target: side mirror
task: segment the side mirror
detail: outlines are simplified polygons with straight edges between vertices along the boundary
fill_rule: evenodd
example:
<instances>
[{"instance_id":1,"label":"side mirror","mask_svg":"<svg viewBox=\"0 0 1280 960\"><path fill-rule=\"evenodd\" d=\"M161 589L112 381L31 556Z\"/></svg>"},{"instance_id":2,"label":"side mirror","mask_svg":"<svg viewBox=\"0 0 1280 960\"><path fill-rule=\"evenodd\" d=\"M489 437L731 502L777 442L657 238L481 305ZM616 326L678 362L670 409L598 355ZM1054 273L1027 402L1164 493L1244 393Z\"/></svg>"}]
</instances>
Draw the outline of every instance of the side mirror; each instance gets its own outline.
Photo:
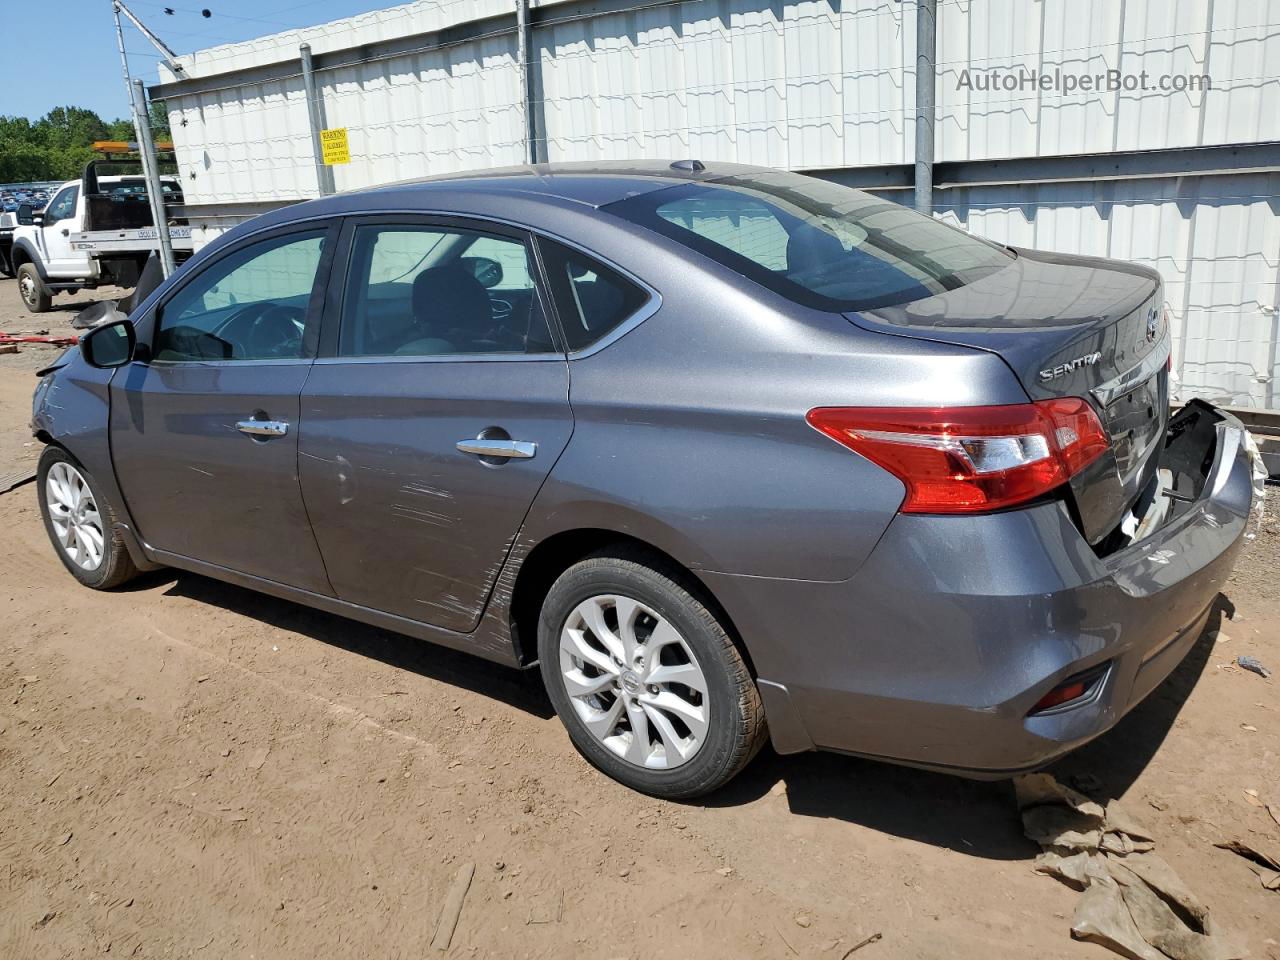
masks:
<instances>
[{"instance_id":1,"label":"side mirror","mask_svg":"<svg viewBox=\"0 0 1280 960\"><path fill-rule=\"evenodd\" d=\"M468 272L487 289L495 287L503 280L503 267L498 261L489 258L476 256L459 257L458 264Z\"/></svg>"},{"instance_id":2,"label":"side mirror","mask_svg":"<svg viewBox=\"0 0 1280 960\"><path fill-rule=\"evenodd\" d=\"M96 327L80 339L79 344L82 355L90 366L107 369L123 366L133 359L136 347L136 334L132 323L127 320L119 320Z\"/></svg>"},{"instance_id":3,"label":"side mirror","mask_svg":"<svg viewBox=\"0 0 1280 960\"><path fill-rule=\"evenodd\" d=\"M33 206L29 203L23 203L18 206L16 213L16 219L18 224L22 226L29 226L34 225L34 219Z\"/></svg>"}]
</instances>

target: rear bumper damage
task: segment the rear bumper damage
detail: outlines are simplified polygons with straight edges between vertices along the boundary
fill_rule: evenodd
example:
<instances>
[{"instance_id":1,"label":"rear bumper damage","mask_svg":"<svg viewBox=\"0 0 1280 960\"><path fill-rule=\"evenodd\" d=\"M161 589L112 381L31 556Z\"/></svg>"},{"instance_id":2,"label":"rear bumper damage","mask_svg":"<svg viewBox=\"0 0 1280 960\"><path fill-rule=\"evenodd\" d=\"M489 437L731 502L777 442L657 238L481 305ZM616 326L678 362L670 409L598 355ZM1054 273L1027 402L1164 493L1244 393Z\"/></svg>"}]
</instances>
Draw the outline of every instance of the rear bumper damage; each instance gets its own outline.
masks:
<instances>
[{"instance_id":1,"label":"rear bumper damage","mask_svg":"<svg viewBox=\"0 0 1280 960\"><path fill-rule=\"evenodd\" d=\"M1194 646L1232 567L1253 504L1254 490L1246 433L1236 417L1196 401L1172 419L1162 460L1173 472L1171 507L1144 537L1101 557L1082 537L1063 501L983 516L898 515L857 576L839 584L708 575L709 583L742 630L758 672L776 748L782 753L817 748L871 756L978 777L999 778L1039 767L1106 731L1164 680ZM1076 678L1086 681L1086 693L1056 708L1035 709L1048 692Z\"/></svg>"}]
</instances>

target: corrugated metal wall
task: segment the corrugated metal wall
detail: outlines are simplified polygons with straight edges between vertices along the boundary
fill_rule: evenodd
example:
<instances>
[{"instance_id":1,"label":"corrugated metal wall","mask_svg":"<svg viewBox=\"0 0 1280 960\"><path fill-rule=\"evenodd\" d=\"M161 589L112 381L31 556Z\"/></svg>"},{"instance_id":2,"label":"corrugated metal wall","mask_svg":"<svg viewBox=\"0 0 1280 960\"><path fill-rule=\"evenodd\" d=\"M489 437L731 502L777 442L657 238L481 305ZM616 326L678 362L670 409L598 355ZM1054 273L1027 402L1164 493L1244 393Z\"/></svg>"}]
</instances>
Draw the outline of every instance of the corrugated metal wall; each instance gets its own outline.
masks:
<instances>
[{"instance_id":1,"label":"corrugated metal wall","mask_svg":"<svg viewBox=\"0 0 1280 960\"><path fill-rule=\"evenodd\" d=\"M1280 409L1280 389L1276 384L1280 294L1280 173L1247 175L1170 178L1010 187L995 186L947 190L938 211L942 218L987 237L1014 245L1119 258L1152 266L1162 273L1173 325L1175 368L1182 397L1200 396L1218 403Z\"/></svg>"},{"instance_id":2,"label":"corrugated metal wall","mask_svg":"<svg viewBox=\"0 0 1280 960\"><path fill-rule=\"evenodd\" d=\"M540 155L552 161L693 156L804 170L834 170L912 161L914 148L915 5L897 0L705 0L570 16L536 29L532 53L532 111ZM960 161L1280 141L1280 0L938 0L937 160ZM1177 337L1176 357L1185 392L1246 406L1280 406L1275 390L1280 216L1276 175L1251 174L1030 186L1010 183L937 192L938 212L994 239L1064 251L1131 258L1155 264L1165 276ZM267 82L242 82L245 71L296 58L298 43L309 41L317 55L511 13L515 0L420 2L182 58L191 77L219 77L217 89L167 100L188 201L204 205L310 197L317 193L302 80L295 72ZM423 49L318 73L329 124L350 129L352 163L335 168L338 190L438 173L520 163L526 152L515 35L508 27L434 49ZM1153 90L977 89L979 73L1022 69L1073 76L1147 72ZM1158 90L1161 76L1210 76L1211 90ZM566 6L557 0L536 4L553 20Z\"/></svg>"}]
</instances>

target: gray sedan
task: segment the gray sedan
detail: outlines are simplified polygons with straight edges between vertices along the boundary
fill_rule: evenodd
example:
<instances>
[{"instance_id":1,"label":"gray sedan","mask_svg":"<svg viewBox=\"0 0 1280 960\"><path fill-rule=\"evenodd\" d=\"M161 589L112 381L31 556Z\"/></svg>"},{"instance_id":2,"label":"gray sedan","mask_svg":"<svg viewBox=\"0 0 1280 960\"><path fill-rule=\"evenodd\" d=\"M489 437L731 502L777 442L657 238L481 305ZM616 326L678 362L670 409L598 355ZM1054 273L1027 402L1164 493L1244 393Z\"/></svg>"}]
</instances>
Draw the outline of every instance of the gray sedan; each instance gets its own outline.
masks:
<instances>
[{"instance_id":1,"label":"gray sedan","mask_svg":"<svg viewBox=\"0 0 1280 960\"><path fill-rule=\"evenodd\" d=\"M210 244L121 318L101 324L43 374L34 398L34 433L46 443L37 486L47 529L61 561L84 585L105 590L159 565L194 571L519 668L537 668L573 743L592 764L630 787L664 797L693 797L726 783L769 738L777 751L834 750L990 778L1034 768L1102 733L1162 681L1193 645L1232 563L1253 499L1244 431L1231 415L1197 401L1169 415L1170 333L1158 274L1130 264L998 246L868 194L786 172L687 162L523 168L403 184L303 203L249 221Z\"/></svg>"}]
</instances>

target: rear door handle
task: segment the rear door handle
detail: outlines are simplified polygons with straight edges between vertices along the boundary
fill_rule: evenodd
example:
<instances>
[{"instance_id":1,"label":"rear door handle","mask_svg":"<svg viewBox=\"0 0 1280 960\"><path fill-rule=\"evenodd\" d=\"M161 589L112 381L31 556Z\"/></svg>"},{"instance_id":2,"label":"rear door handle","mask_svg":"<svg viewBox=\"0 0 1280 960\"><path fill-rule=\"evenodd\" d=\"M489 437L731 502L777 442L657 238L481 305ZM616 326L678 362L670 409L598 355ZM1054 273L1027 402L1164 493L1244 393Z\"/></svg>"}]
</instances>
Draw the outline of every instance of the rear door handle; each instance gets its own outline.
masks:
<instances>
[{"instance_id":1,"label":"rear door handle","mask_svg":"<svg viewBox=\"0 0 1280 960\"><path fill-rule=\"evenodd\" d=\"M269 437L285 436L288 432L288 423L283 421L249 419L236 422L236 427L240 432L254 436Z\"/></svg>"},{"instance_id":2,"label":"rear door handle","mask_svg":"<svg viewBox=\"0 0 1280 960\"><path fill-rule=\"evenodd\" d=\"M525 459L535 457L537 444L532 442L504 439L489 439L480 437L459 441L456 445L457 450L464 453L497 458L516 458Z\"/></svg>"}]
</instances>

